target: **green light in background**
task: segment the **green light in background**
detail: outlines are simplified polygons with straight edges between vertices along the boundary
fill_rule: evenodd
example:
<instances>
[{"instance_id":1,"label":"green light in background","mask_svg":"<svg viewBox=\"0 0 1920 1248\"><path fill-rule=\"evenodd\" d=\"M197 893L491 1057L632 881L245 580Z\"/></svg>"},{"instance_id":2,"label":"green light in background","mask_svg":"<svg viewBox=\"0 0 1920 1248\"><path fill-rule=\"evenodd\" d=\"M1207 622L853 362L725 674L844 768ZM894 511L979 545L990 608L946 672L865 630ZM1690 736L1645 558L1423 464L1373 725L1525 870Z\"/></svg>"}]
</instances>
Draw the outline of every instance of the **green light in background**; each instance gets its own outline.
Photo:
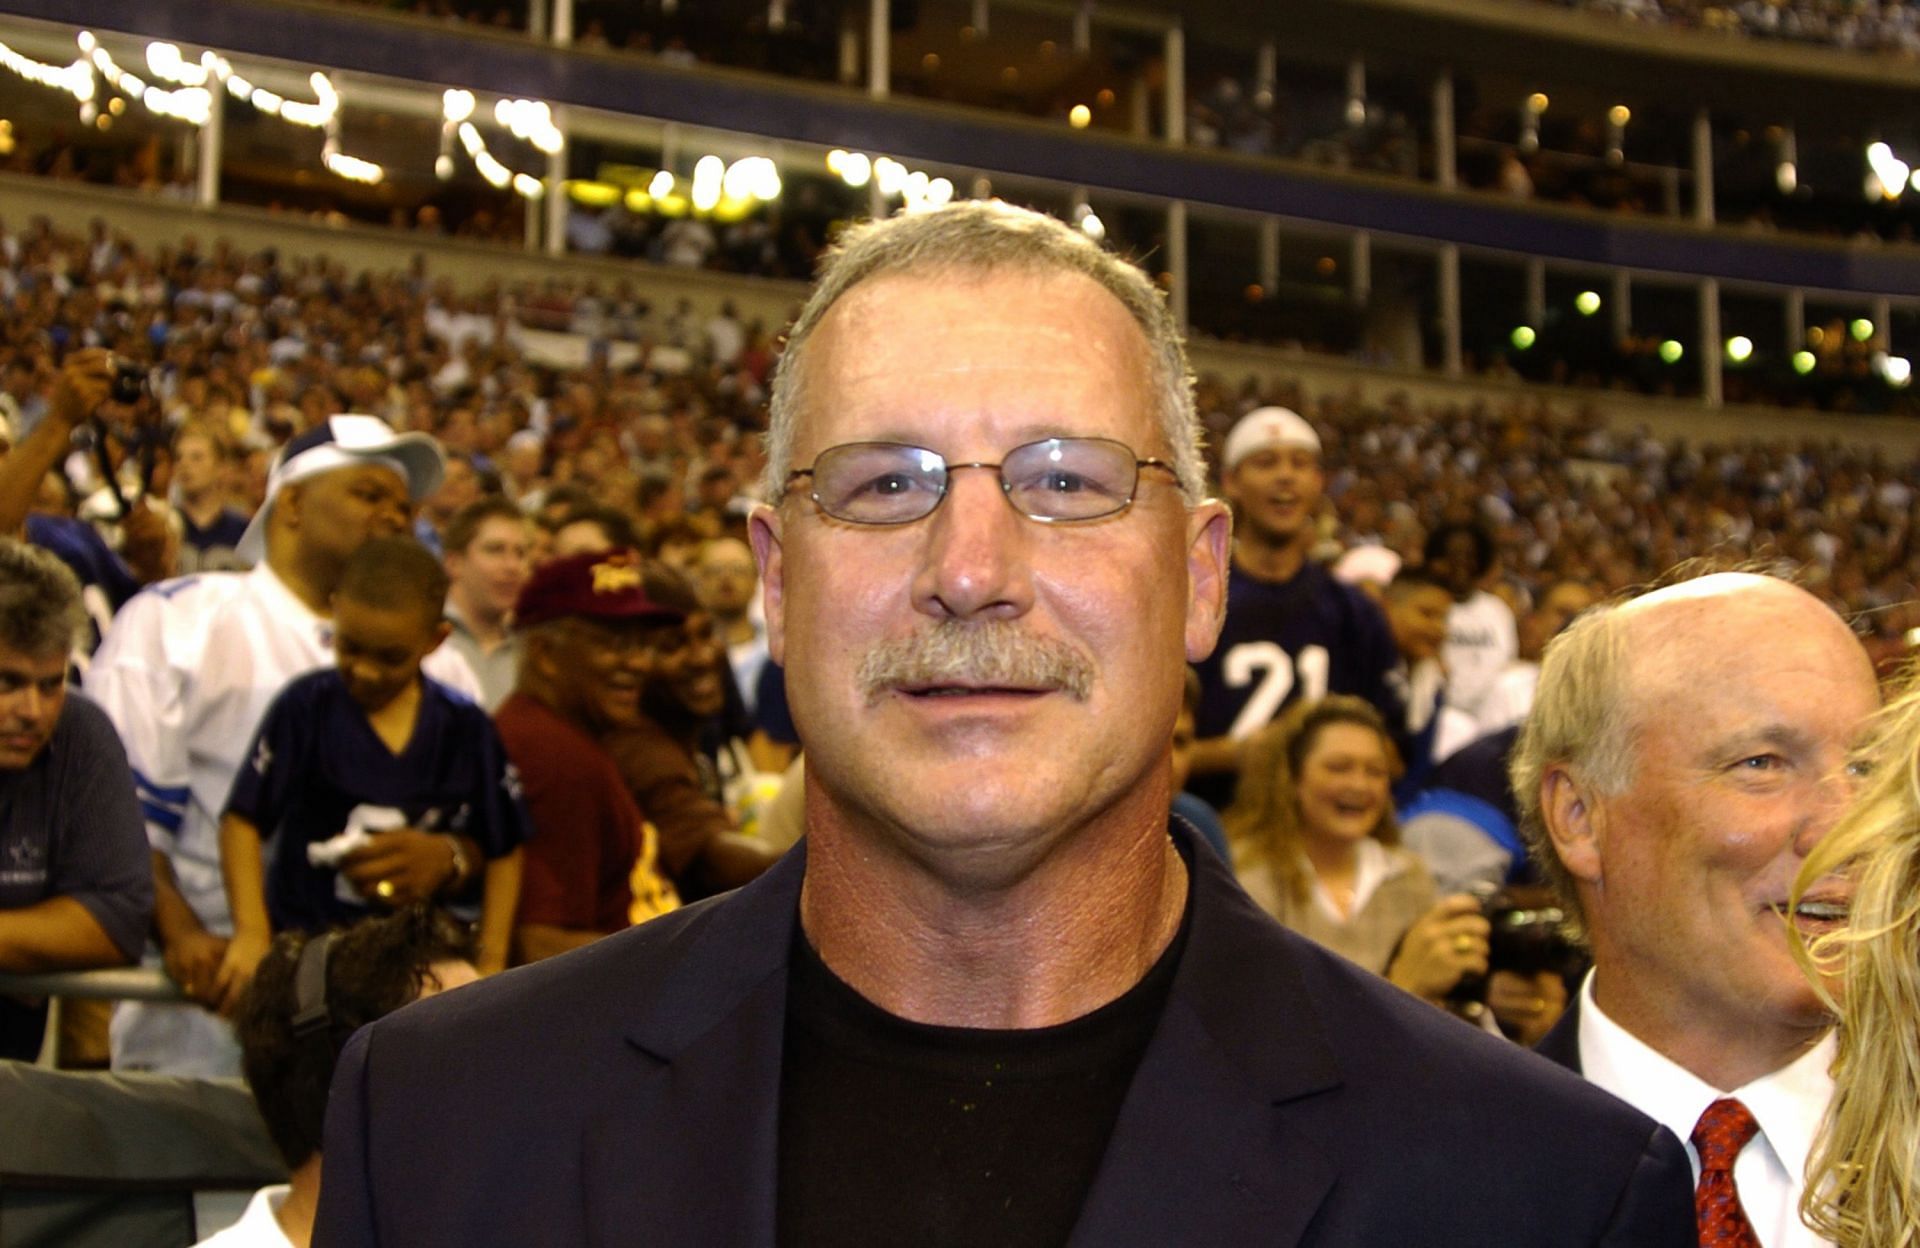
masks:
<instances>
[{"instance_id":1,"label":"green light in background","mask_svg":"<svg viewBox=\"0 0 1920 1248\"><path fill-rule=\"evenodd\" d=\"M1755 347L1749 337L1738 335L1727 339L1725 346L1726 354L1729 360L1735 363L1744 363L1751 359Z\"/></svg>"},{"instance_id":2,"label":"green light in background","mask_svg":"<svg viewBox=\"0 0 1920 1248\"><path fill-rule=\"evenodd\" d=\"M1581 291L1574 299L1576 309L1584 316L1591 316L1597 312L1603 304L1599 294L1591 290Z\"/></svg>"},{"instance_id":3,"label":"green light in background","mask_svg":"<svg viewBox=\"0 0 1920 1248\"><path fill-rule=\"evenodd\" d=\"M1524 351L1530 348L1536 342L1537 336L1536 332L1532 327L1525 325L1517 326L1511 333L1510 340L1513 346L1518 350Z\"/></svg>"},{"instance_id":4,"label":"green light in background","mask_svg":"<svg viewBox=\"0 0 1920 1248\"><path fill-rule=\"evenodd\" d=\"M1793 369L1799 374L1804 376L1812 372L1817 362L1816 356L1810 351L1802 350L1794 353L1791 361Z\"/></svg>"},{"instance_id":5,"label":"green light in background","mask_svg":"<svg viewBox=\"0 0 1920 1248\"><path fill-rule=\"evenodd\" d=\"M1684 357L1684 348L1678 340L1668 339L1661 343L1658 349L1658 353L1661 360L1670 365L1678 362Z\"/></svg>"}]
</instances>

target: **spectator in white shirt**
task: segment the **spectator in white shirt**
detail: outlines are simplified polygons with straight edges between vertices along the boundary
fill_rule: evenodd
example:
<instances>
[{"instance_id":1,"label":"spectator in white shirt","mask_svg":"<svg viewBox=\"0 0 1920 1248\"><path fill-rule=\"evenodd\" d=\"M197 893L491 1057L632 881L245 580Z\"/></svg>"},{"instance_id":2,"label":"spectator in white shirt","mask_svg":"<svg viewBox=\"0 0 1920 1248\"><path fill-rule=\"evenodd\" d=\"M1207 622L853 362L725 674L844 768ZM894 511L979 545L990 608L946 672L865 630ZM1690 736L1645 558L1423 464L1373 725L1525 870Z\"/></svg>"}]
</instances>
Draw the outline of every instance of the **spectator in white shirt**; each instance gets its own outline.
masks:
<instances>
[{"instance_id":1,"label":"spectator in white shirt","mask_svg":"<svg viewBox=\"0 0 1920 1248\"><path fill-rule=\"evenodd\" d=\"M1594 966L1575 1003L1539 1048L1660 1121L1688 1143L1704 1205L1717 1201L1726 1217L1728 1170L1704 1163L1726 1156L1734 1198L1763 1248L1798 1248L1823 1242L1798 1217L1806 1159L1831 1088L1831 1015L1794 960L1793 932L1820 935L1845 922L1840 887L1827 881L1790 901L1790 890L1803 861L1831 828L1851 795L1854 747L1879 702L1874 670L1859 642L1839 617L1813 596L1781 579L1744 573L1721 573L1676 582L1625 603L1590 609L1547 648L1535 703L1511 764L1523 833L1590 940ZM1723 1151L1714 1134L1733 1136Z\"/></svg>"},{"instance_id":2,"label":"spectator in white shirt","mask_svg":"<svg viewBox=\"0 0 1920 1248\"><path fill-rule=\"evenodd\" d=\"M1495 544L1484 528L1474 523L1448 523L1435 528L1426 545L1423 569L1452 593L1455 602L1448 619L1448 636L1440 658L1448 674L1448 703L1475 718L1500 672L1519 655L1517 625L1511 607L1484 587L1496 564Z\"/></svg>"}]
</instances>

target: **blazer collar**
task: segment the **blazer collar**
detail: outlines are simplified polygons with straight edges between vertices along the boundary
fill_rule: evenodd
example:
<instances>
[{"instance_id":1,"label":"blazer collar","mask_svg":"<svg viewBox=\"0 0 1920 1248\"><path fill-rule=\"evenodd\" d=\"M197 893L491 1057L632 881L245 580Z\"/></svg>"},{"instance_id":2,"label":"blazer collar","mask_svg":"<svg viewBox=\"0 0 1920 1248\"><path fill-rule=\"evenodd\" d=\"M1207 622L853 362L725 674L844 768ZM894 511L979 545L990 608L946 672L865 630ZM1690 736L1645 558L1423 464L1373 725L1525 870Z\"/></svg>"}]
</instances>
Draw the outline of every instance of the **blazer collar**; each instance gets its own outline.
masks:
<instances>
[{"instance_id":1,"label":"blazer collar","mask_svg":"<svg viewBox=\"0 0 1920 1248\"><path fill-rule=\"evenodd\" d=\"M1192 925L1165 1014L1136 1074L1071 1243L1077 1247L1132 1242L1296 1244L1336 1178L1319 1142L1290 1123L1289 1106L1336 1090L1342 1079L1333 1046L1289 949L1290 938L1248 898L1224 863L1200 849L1186 856L1194 874ZM1189 835L1176 821L1175 838Z\"/></svg>"},{"instance_id":2,"label":"blazer collar","mask_svg":"<svg viewBox=\"0 0 1920 1248\"><path fill-rule=\"evenodd\" d=\"M1077 1245L1161 1241L1295 1243L1336 1177L1314 1139L1288 1125L1288 1105L1332 1091L1341 1081L1335 1051L1281 929L1247 897L1227 868L1177 819L1172 825L1193 875L1191 927L1166 1010L1132 1083L1071 1243ZM665 974L638 999L623 1030L651 1070L590 1129L587 1144L593 1242L616 1243L642 1226L665 1242L772 1243L777 1123L788 954L805 868L805 841L740 892L696 906L669 939L681 947ZM729 1200L710 1200L712 1175L725 1173L737 1180ZM645 1157L649 1172L634 1174L634 1159Z\"/></svg>"}]
</instances>

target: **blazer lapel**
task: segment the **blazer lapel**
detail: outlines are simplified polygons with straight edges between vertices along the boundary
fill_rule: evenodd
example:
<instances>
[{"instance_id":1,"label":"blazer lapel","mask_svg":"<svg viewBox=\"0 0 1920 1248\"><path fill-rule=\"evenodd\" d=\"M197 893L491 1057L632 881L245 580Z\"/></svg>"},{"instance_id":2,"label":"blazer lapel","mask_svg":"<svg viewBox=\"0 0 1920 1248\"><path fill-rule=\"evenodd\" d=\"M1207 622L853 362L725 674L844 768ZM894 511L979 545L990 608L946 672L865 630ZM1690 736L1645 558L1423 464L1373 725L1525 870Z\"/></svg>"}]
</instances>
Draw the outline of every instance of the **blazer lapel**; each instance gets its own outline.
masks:
<instances>
[{"instance_id":1,"label":"blazer lapel","mask_svg":"<svg viewBox=\"0 0 1920 1248\"><path fill-rule=\"evenodd\" d=\"M1576 1074L1583 1074L1579 1041L1580 993L1577 989L1572 993L1566 1009L1554 1026L1534 1047L1534 1051L1556 1062Z\"/></svg>"},{"instance_id":2,"label":"blazer lapel","mask_svg":"<svg viewBox=\"0 0 1920 1248\"><path fill-rule=\"evenodd\" d=\"M648 1243L767 1246L774 1238L777 1126L788 953L804 870L804 847L797 847L754 884L709 904L706 913L674 938L685 945L652 1000L638 1002L625 1029L629 1064L608 1072L603 1113L586 1128L582 1166L587 1242L597 1248Z\"/></svg>"},{"instance_id":3,"label":"blazer lapel","mask_svg":"<svg viewBox=\"0 0 1920 1248\"><path fill-rule=\"evenodd\" d=\"M1317 1012L1272 925L1211 853L1190 855L1195 878L1192 923L1167 1010L1137 1072L1071 1244L1083 1248L1116 1243L1292 1245L1298 1243L1337 1175L1312 1136L1292 1125L1289 1106L1336 1091L1341 1074Z\"/></svg>"}]
</instances>

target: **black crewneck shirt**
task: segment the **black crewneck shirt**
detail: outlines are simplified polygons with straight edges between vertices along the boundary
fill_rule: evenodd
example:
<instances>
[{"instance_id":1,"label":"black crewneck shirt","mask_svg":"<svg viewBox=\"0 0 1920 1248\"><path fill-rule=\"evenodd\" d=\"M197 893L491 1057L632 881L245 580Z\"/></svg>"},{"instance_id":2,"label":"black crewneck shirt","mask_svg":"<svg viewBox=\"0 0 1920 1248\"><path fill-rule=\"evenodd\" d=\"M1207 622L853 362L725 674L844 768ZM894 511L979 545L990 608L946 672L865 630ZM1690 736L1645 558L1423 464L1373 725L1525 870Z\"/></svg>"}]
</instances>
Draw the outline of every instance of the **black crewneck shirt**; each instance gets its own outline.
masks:
<instances>
[{"instance_id":1,"label":"black crewneck shirt","mask_svg":"<svg viewBox=\"0 0 1920 1248\"><path fill-rule=\"evenodd\" d=\"M1084 1204L1129 1086L1166 1005L1191 918L1191 897L1180 929L1146 976L1123 996L1080 1018L1042 1029L1008 1030L930 1026L891 1016L833 975L795 923L790 963L779 1120L777 1238L779 1245L809 1248L911 1245L917 1248L1036 1248L1064 1244Z\"/></svg>"}]
</instances>

